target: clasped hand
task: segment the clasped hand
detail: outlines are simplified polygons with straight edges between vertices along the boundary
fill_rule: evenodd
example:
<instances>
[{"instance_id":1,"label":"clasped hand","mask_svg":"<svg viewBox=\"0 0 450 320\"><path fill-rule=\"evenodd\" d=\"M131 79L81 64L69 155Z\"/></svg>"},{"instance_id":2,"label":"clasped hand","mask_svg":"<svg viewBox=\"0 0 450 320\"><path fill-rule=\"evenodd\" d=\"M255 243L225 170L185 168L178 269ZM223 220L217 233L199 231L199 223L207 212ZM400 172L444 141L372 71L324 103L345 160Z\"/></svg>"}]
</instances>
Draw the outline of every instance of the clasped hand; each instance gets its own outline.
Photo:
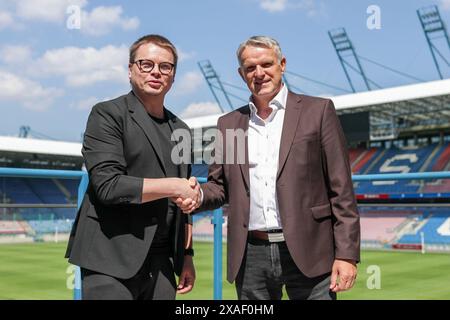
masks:
<instances>
[{"instance_id":1,"label":"clasped hand","mask_svg":"<svg viewBox=\"0 0 450 320\"><path fill-rule=\"evenodd\" d=\"M179 196L171 199L184 213L188 214L192 212L197 209L200 205L201 200L200 185L195 177L191 177L189 180L185 179L181 180Z\"/></svg>"}]
</instances>

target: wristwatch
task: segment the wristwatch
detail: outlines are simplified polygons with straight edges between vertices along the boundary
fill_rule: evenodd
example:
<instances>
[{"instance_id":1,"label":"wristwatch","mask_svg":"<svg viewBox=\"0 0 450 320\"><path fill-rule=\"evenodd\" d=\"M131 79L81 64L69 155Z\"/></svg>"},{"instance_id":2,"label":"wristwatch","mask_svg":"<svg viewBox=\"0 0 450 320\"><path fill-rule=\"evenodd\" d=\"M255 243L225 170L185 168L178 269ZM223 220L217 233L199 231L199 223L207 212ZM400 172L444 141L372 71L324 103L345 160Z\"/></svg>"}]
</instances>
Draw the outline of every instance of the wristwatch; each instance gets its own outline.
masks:
<instances>
[{"instance_id":1,"label":"wristwatch","mask_svg":"<svg viewBox=\"0 0 450 320\"><path fill-rule=\"evenodd\" d=\"M194 250L192 248L188 248L184 250L184 255L193 256L194 256Z\"/></svg>"}]
</instances>

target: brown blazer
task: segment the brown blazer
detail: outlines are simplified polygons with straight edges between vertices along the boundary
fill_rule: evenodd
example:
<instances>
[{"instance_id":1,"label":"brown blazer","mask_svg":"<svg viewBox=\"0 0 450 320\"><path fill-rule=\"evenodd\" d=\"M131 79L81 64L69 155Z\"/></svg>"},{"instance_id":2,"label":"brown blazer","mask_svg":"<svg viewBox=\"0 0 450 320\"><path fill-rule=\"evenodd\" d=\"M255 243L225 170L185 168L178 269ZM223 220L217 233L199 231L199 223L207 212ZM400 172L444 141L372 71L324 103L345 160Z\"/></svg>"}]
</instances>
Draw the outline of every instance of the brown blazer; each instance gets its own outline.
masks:
<instances>
[{"instance_id":1,"label":"brown blazer","mask_svg":"<svg viewBox=\"0 0 450 320\"><path fill-rule=\"evenodd\" d=\"M296 94L289 91L281 139L276 189L283 231L290 254L300 270L309 277L315 277L331 271L334 258L360 260L360 224L353 187L345 137L331 100ZM229 202L227 240L227 278L230 283L235 280L244 256L248 232L251 187L249 183L248 148L248 139L245 143L245 162L238 165L236 149L234 153L234 164L213 164L209 166L208 182L202 185L204 197L200 210L210 210ZM250 111L248 104L218 119L218 129L223 133L223 158L226 159L227 148L232 141L227 141L225 130L239 128L248 131Z\"/></svg>"}]
</instances>

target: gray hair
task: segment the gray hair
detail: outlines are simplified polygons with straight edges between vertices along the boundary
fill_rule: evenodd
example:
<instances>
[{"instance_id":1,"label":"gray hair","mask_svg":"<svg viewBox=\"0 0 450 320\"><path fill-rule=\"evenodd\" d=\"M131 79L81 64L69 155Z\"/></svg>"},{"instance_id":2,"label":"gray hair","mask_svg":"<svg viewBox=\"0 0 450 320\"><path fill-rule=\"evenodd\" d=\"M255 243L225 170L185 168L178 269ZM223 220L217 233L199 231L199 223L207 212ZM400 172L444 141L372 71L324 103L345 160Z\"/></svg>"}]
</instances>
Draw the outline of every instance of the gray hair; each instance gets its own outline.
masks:
<instances>
[{"instance_id":1,"label":"gray hair","mask_svg":"<svg viewBox=\"0 0 450 320\"><path fill-rule=\"evenodd\" d=\"M260 47L272 49L274 50L277 56L278 60L278 62L281 62L283 56L282 55L281 49L279 43L274 39L270 37L266 36L253 36L248 39L240 44L237 51L237 56L239 63L240 66L242 66L241 59L241 55L244 49L248 46L256 47Z\"/></svg>"}]
</instances>

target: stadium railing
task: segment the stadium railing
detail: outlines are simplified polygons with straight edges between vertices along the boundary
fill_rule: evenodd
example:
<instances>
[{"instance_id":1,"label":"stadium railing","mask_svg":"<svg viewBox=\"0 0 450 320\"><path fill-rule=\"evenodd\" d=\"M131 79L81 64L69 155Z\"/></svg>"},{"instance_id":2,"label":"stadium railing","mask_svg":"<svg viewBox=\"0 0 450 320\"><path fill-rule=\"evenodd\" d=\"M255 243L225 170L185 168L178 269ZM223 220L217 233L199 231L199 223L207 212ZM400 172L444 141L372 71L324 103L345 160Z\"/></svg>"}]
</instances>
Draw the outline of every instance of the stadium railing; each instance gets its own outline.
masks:
<instances>
[{"instance_id":1,"label":"stadium railing","mask_svg":"<svg viewBox=\"0 0 450 320\"><path fill-rule=\"evenodd\" d=\"M214 227L214 235L213 264L213 296L214 300L222 300L222 237L223 239L222 230L222 224L224 223L223 212L221 208L213 210L213 216L211 222ZM208 179L199 177L198 179L199 183L206 183Z\"/></svg>"},{"instance_id":2,"label":"stadium railing","mask_svg":"<svg viewBox=\"0 0 450 320\"><path fill-rule=\"evenodd\" d=\"M87 172L83 171L57 170L35 169L11 168L0 168L0 177L9 177L32 178L60 179L79 179L80 181L78 188L77 207L79 208L83 199L86 190L88 185L88 177ZM75 271L74 296L74 300L81 300L81 277L80 268L76 266Z\"/></svg>"}]
</instances>

